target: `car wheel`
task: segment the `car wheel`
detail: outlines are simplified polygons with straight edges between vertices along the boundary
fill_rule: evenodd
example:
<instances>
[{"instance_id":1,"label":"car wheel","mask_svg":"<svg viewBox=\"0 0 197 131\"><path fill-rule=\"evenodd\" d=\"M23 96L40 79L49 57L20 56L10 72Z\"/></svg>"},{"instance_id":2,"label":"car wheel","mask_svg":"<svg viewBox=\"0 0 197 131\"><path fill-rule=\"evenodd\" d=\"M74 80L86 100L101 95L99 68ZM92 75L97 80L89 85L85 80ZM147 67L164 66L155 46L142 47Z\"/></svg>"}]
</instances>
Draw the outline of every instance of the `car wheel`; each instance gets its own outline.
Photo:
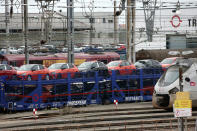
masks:
<instances>
[{"instance_id":1,"label":"car wheel","mask_svg":"<svg viewBox=\"0 0 197 131\"><path fill-rule=\"evenodd\" d=\"M30 77L29 75L27 78L28 81L31 81L32 79L31 75Z\"/></svg>"},{"instance_id":2,"label":"car wheel","mask_svg":"<svg viewBox=\"0 0 197 131\"><path fill-rule=\"evenodd\" d=\"M47 74L45 78L46 80L50 80L50 78L48 74Z\"/></svg>"}]
</instances>

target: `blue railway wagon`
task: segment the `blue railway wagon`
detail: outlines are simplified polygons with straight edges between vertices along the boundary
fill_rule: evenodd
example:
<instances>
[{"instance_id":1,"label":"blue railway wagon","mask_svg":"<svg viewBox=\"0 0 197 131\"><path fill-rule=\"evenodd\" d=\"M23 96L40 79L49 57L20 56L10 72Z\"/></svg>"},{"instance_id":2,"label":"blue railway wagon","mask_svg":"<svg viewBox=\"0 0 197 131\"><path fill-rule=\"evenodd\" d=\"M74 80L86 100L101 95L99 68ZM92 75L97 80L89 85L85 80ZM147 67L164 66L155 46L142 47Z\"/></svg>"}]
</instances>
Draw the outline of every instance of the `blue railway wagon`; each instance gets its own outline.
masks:
<instances>
[{"instance_id":1,"label":"blue railway wagon","mask_svg":"<svg viewBox=\"0 0 197 131\"><path fill-rule=\"evenodd\" d=\"M81 105L98 104L103 104L111 102L112 103L115 99L119 102L142 101L147 101L152 100L152 96L153 88L155 84L160 77L163 72L161 69L149 69L150 74L145 74L143 69L133 71L132 75L119 75L114 71L112 71L112 75L106 76L102 75L102 73L94 72L94 76L89 76L85 73L81 73L77 74L75 78L71 78L69 73L67 79L41 80L41 75L37 81L13 80L6 80L3 76L0 80L0 107L5 109L12 110L31 110L34 108L40 109L57 107Z\"/></svg>"}]
</instances>

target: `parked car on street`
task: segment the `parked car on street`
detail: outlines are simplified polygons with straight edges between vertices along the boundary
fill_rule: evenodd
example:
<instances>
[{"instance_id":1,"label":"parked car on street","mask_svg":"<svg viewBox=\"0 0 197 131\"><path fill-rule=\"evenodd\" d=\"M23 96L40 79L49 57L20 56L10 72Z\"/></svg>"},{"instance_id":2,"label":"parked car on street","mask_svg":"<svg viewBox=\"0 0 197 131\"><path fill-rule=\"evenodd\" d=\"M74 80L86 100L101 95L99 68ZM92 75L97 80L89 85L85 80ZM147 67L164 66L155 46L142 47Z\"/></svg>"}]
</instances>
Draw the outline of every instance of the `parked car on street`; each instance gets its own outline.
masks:
<instances>
[{"instance_id":1,"label":"parked car on street","mask_svg":"<svg viewBox=\"0 0 197 131\"><path fill-rule=\"evenodd\" d=\"M8 50L9 53L12 54L18 54L18 49L15 47L9 47Z\"/></svg>"},{"instance_id":2,"label":"parked car on street","mask_svg":"<svg viewBox=\"0 0 197 131\"><path fill-rule=\"evenodd\" d=\"M8 80L9 79L15 79L16 77L17 72L16 71L13 67L7 64L0 64L0 76L6 76Z\"/></svg>"},{"instance_id":3,"label":"parked car on street","mask_svg":"<svg viewBox=\"0 0 197 131\"><path fill-rule=\"evenodd\" d=\"M94 71L98 71L99 73L99 75L108 76L108 69L106 65L102 62L98 61L87 61L89 62L85 62L79 65L78 68L80 72L89 72L88 75L89 77L91 73L91 77L94 73Z\"/></svg>"},{"instance_id":4,"label":"parked car on street","mask_svg":"<svg viewBox=\"0 0 197 131\"><path fill-rule=\"evenodd\" d=\"M67 63L55 63L53 64L52 65L48 67L50 76L54 79L54 78L56 79L67 78L68 73L70 73L72 79L74 77L76 72L79 72L78 68L73 64Z\"/></svg>"},{"instance_id":5,"label":"parked car on street","mask_svg":"<svg viewBox=\"0 0 197 131\"><path fill-rule=\"evenodd\" d=\"M133 74L132 73L132 71L137 68L133 65L135 64L132 64L129 62L125 60L118 60L116 61L112 61L107 64L108 69L110 74L112 74L112 70L115 70L118 74L123 75Z\"/></svg>"},{"instance_id":6,"label":"parked car on street","mask_svg":"<svg viewBox=\"0 0 197 131\"><path fill-rule=\"evenodd\" d=\"M28 80L29 81L34 80L38 80L39 75L41 75L42 79L48 80L50 79L49 72L47 68L40 64L25 64L27 65L22 65L17 71L17 75L18 79Z\"/></svg>"}]
</instances>

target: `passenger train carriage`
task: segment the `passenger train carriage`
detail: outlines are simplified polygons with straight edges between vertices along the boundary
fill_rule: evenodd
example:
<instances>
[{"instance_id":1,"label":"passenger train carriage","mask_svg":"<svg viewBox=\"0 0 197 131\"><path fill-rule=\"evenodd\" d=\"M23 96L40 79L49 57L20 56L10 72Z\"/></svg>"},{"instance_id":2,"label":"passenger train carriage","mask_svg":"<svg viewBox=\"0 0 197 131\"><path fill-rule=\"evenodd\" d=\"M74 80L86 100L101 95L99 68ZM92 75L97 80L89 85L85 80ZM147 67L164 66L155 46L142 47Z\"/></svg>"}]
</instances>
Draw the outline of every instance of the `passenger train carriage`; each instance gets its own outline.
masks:
<instances>
[{"instance_id":1,"label":"passenger train carriage","mask_svg":"<svg viewBox=\"0 0 197 131\"><path fill-rule=\"evenodd\" d=\"M192 100L192 104L193 106L197 106L197 60L193 58L194 59L185 59L179 60L179 62L169 67L166 72L162 75L156 84L154 88L154 91L152 99L152 103L155 108L162 108L166 109L174 107L173 106L174 101L176 98L176 92L178 92L180 91L179 76L179 68L182 68L182 79L183 91L185 92L189 92L190 94L190 99Z\"/></svg>"},{"instance_id":2,"label":"passenger train carriage","mask_svg":"<svg viewBox=\"0 0 197 131\"><path fill-rule=\"evenodd\" d=\"M104 62L105 64L109 62L114 60L118 60L120 59L120 55L118 53L112 52L102 52L100 53L95 54L83 53L75 53L74 59L75 65L78 65L86 61L89 61L96 60ZM30 55L29 58L29 63L32 64L41 64L46 66L47 67L54 63L66 63L67 61L67 53L55 53L57 54L52 54L46 55L48 54L36 55ZM4 55L0 55L0 63L7 64L18 67L24 64L25 64L25 55L23 54L2 54Z\"/></svg>"}]
</instances>

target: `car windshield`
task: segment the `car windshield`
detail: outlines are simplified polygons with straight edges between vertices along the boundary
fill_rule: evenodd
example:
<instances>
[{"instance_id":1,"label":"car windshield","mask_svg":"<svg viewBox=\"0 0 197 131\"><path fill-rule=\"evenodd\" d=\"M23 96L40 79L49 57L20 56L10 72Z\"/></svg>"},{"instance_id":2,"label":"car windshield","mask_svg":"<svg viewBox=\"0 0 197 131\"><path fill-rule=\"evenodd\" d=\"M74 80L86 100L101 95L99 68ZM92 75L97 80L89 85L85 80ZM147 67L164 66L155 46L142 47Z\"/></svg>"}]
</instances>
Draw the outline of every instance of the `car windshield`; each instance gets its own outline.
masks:
<instances>
[{"instance_id":1,"label":"car windshield","mask_svg":"<svg viewBox=\"0 0 197 131\"><path fill-rule=\"evenodd\" d=\"M81 64L77 67L80 68L84 68L88 69L92 67L90 66L95 62L85 62Z\"/></svg>"},{"instance_id":2,"label":"car windshield","mask_svg":"<svg viewBox=\"0 0 197 131\"><path fill-rule=\"evenodd\" d=\"M162 61L161 60L161 64L172 64L173 63L173 59L167 58L165 59Z\"/></svg>"},{"instance_id":3,"label":"car windshield","mask_svg":"<svg viewBox=\"0 0 197 131\"><path fill-rule=\"evenodd\" d=\"M113 61L109 63L108 62L107 66L110 67L118 66L120 63L120 61Z\"/></svg>"},{"instance_id":4,"label":"car windshield","mask_svg":"<svg viewBox=\"0 0 197 131\"><path fill-rule=\"evenodd\" d=\"M144 61L138 61L134 64L137 68L141 68L146 67L146 62Z\"/></svg>"},{"instance_id":5,"label":"car windshield","mask_svg":"<svg viewBox=\"0 0 197 131\"><path fill-rule=\"evenodd\" d=\"M17 70L20 71L30 71L34 65L23 65Z\"/></svg>"},{"instance_id":6,"label":"car windshield","mask_svg":"<svg viewBox=\"0 0 197 131\"><path fill-rule=\"evenodd\" d=\"M178 79L179 75L179 66L178 65L174 65L174 66L169 67L165 73L161 78L159 81L159 86L167 86L171 84ZM189 68L185 66L184 66L182 68L183 73Z\"/></svg>"},{"instance_id":7,"label":"car windshield","mask_svg":"<svg viewBox=\"0 0 197 131\"><path fill-rule=\"evenodd\" d=\"M60 63L55 63L57 64L52 64L52 65L47 68L49 69L61 69L61 66L64 64Z\"/></svg>"}]
</instances>

